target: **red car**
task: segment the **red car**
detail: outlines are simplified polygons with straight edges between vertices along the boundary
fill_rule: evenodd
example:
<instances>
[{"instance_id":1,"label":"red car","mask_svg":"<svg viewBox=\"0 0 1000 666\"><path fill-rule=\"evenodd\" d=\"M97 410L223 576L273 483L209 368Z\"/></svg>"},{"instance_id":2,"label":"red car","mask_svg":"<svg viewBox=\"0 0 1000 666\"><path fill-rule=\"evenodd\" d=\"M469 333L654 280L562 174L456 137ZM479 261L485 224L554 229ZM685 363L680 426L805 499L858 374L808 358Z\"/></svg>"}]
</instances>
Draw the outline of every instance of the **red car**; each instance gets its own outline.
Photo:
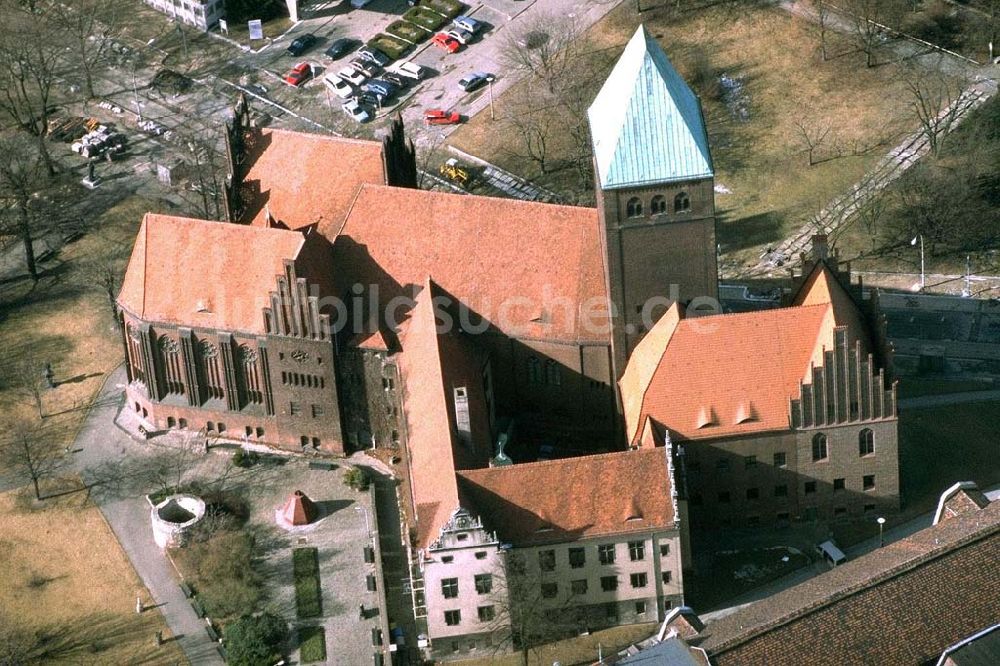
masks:
<instances>
[{"instance_id":1,"label":"red car","mask_svg":"<svg viewBox=\"0 0 1000 666\"><path fill-rule=\"evenodd\" d=\"M294 86L298 86L305 82L311 75L311 68L309 63L304 62L295 65L289 73L284 77L284 81L290 85Z\"/></svg>"},{"instance_id":2,"label":"red car","mask_svg":"<svg viewBox=\"0 0 1000 666\"><path fill-rule=\"evenodd\" d=\"M455 53L461 47L461 43L454 38L444 33L436 33L432 39L432 43L436 46L450 53Z\"/></svg>"},{"instance_id":3,"label":"red car","mask_svg":"<svg viewBox=\"0 0 1000 666\"><path fill-rule=\"evenodd\" d=\"M425 123L429 125L449 125L461 123L461 115L457 112L450 112L440 109L430 109L425 112L424 117Z\"/></svg>"}]
</instances>

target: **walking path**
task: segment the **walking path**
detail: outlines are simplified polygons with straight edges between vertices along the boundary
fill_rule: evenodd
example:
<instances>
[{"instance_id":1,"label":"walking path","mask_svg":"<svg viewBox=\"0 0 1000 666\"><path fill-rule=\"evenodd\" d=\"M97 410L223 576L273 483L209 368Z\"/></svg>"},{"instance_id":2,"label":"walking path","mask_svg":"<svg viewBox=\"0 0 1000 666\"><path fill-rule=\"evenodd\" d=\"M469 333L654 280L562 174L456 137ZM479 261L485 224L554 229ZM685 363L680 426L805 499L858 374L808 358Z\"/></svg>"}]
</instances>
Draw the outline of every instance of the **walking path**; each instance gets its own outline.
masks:
<instances>
[{"instance_id":1,"label":"walking path","mask_svg":"<svg viewBox=\"0 0 1000 666\"><path fill-rule=\"evenodd\" d=\"M213 642L206 633L206 623L198 618L173 576L172 565L153 540L149 517L149 505L144 496L103 501L99 496L94 498L136 571L149 591L153 602L163 615L174 637L190 662L197 666L214 666L224 664ZM88 483L87 470L107 461L119 460L127 456L145 455L143 447L113 425L119 402L115 397L120 393L125 377L124 369L120 368L109 376L75 441L73 466Z\"/></svg>"}]
</instances>

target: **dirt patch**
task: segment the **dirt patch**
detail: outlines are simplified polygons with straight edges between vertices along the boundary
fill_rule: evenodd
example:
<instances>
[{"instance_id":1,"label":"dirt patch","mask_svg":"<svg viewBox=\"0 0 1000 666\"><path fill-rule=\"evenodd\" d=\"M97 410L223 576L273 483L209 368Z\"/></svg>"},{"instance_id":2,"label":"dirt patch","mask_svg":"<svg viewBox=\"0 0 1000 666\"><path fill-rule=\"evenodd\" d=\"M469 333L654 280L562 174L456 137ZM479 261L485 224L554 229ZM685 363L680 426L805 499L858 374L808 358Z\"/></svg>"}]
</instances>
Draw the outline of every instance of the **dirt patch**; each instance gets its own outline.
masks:
<instances>
[{"instance_id":1,"label":"dirt patch","mask_svg":"<svg viewBox=\"0 0 1000 666\"><path fill-rule=\"evenodd\" d=\"M179 649L169 642L158 648L154 646L154 633L160 631L169 638L169 631L159 611L151 608L138 616L135 612L136 595L151 605L151 599L97 508L83 500L83 495L70 495L60 500L46 500L46 509L28 512L18 509L18 490L0 494L0 610L0 626L8 627L25 641L22 655L40 659L43 663L156 664L187 663Z\"/></svg>"}]
</instances>

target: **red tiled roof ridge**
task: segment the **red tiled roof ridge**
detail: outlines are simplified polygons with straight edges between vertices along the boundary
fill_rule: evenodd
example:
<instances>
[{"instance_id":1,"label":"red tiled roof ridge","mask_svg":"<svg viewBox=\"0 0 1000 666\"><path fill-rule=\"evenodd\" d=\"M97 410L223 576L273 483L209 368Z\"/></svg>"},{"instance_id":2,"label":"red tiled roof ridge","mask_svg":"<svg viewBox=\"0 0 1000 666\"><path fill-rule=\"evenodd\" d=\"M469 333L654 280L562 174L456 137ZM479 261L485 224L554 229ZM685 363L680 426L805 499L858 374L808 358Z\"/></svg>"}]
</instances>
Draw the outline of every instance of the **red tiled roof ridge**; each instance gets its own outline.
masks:
<instances>
[{"instance_id":1,"label":"red tiled roof ridge","mask_svg":"<svg viewBox=\"0 0 1000 666\"><path fill-rule=\"evenodd\" d=\"M709 634L706 647L713 656L719 655L770 632L774 631L791 622L808 616L865 590L881 585L938 559L949 555L978 542L991 537L1000 532L1000 521L995 521L990 525L936 545L852 585L846 586L809 604L793 609L778 617L743 631L717 644L711 644L711 624L708 628ZM904 546L913 545L912 536L890 545L885 548L905 552ZM825 574L835 573L835 569Z\"/></svg>"},{"instance_id":2,"label":"red tiled roof ridge","mask_svg":"<svg viewBox=\"0 0 1000 666\"><path fill-rule=\"evenodd\" d=\"M464 470L456 470L456 474L467 475L503 474L507 472L514 472L529 467L536 468L546 466L565 465L585 460L589 462L596 459L613 457L625 453L637 455L650 455L657 454L661 456L665 455L661 448L651 449L631 448L623 450L590 455L578 456L567 458L521 463L510 465Z\"/></svg>"},{"instance_id":3,"label":"red tiled roof ridge","mask_svg":"<svg viewBox=\"0 0 1000 666\"><path fill-rule=\"evenodd\" d=\"M531 208L545 207L552 209L560 209L576 211L588 211L593 214L597 215L597 209L589 206L576 206L531 200L517 199L505 197L476 194L463 194L455 192L417 189L388 185L369 183L362 183L358 189L358 194L365 189L385 190L414 192L432 198L460 198L464 200L484 199L501 201L506 205L510 205L514 207Z\"/></svg>"},{"instance_id":4,"label":"red tiled roof ridge","mask_svg":"<svg viewBox=\"0 0 1000 666\"><path fill-rule=\"evenodd\" d=\"M830 307L830 303L818 303L809 305L795 305L784 307L748 311L746 312L727 312L709 315L705 315L694 317L685 317L680 321L692 322L696 322L700 320L712 320L722 318L751 318L763 316L772 316L776 313L786 314L790 311L811 310Z\"/></svg>"},{"instance_id":5,"label":"red tiled roof ridge","mask_svg":"<svg viewBox=\"0 0 1000 666\"><path fill-rule=\"evenodd\" d=\"M377 147L381 150L382 144L379 140L374 140L324 134L287 129L268 127L266 132L289 135L294 135L298 137L304 137L313 140L324 141L336 143L348 143L360 145L368 145Z\"/></svg>"}]
</instances>

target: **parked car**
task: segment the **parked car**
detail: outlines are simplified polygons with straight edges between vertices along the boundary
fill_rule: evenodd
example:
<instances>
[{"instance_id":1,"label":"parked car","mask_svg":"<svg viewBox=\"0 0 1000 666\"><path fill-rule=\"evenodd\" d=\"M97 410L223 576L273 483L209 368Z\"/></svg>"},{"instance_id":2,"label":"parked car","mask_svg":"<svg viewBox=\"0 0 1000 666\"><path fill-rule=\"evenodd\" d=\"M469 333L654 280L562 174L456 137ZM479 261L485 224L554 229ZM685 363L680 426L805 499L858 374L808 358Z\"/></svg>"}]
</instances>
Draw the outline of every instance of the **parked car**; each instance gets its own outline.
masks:
<instances>
[{"instance_id":1,"label":"parked car","mask_svg":"<svg viewBox=\"0 0 1000 666\"><path fill-rule=\"evenodd\" d=\"M471 32L465 30L454 28L443 33L453 38L462 44L466 46L474 36Z\"/></svg>"},{"instance_id":2,"label":"parked car","mask_svg":"<svg viewBox=\"0 0 1000 666\"><path fill-rule=\"evenodd\" d=\"M463 77L459 82L459 85L464 91L469 92L476 90L492 78L492 75L484 72L473 72Z\"/></svg>"},{"instance_id":3,"label":"parked car","mask_svg":"<svg viewBox=\"0 0 1000 666\"><path fill-rule=\"evenodd\" d=\"M311 68L310 64L306 62L296 64L283 79L288 84L297 87L306 81L311 75Z\"/></svg>"},{"instance_id":4,"label":"parked car","mask_svg":"<svg viewBox=\"0 0 1000 666\"><path fill-rule=\"evenodd\" d=\"M380 50L370 46L358 51L358 57L379 67L384 67L390 63L392 59Z\"/></svg>"},{"instance_id":5,"label":"parked car","mask_svg":"<svg viewBox=\"0 0 1000 666\"><path fill-rule=\"evenodd\" d=\"M352 66L347 66L337 72L337 76L354 85L360 85L369 77Z\"/></svg>"},{"instance_id":6,"label":"parked car","mask_svg":"<svg viewBox=\"0 0 1000 666\"><path fill-rule=\"evenodd\" d=\"M372 63L365 61L360 58L355 58L349 62L351 67L365 75L368 79L374 77L380 68Z\"/></svg>"},{"instance_id":7,"label":"parked car","mask_svg":"<svg viewBox=\"0 0 1000 666\"><path fill-rule=\"evenodd\" d=\"M392 72L384 72L380 78L396 86L400 89L407 88L411 81Z\"/></svg>"},{"instance_id":8,"label":"parked car","mask_svg":"<svg viewBox=\"0 0 1000 666\"><path fill-rule=\"evenodd\" d=\"M427 125L449 125L461 123L461 115L457 112L451 112L440 109L430 109L424 112L424 120Z\"/></svg>"},{"instance_id":9,"label":"parked car","mask_svg":"<svg viewBox=\"0 0 1000 666\"><path fill-rule=\"evenodd\" d=\"M392 97L398 91L398 87L391 83L383 79L379 78L380 79L373 79L362 86L362 90L382 96L383 99Z\"/></svg>"},{"instance_id":10,"label":"parked car","mask_svg":"<svg viewBox=\"0 0 1000 666\"><path fill-rule=\"evenodd\" d=\"M349 83L339 76L332 73L325 75L323 81L337 96L343 99L347 99L354 93L354 89Z\"/></svg>"},{"instance_id":11,"label":"parked car","mask_svg":"<svg viewBox=\"0 0 1000 666\"><path fill-rule=\"evenodd\" d=\"M373 91L362 91L354 97L355 100L364 106L376 108L382 108L385 98L384 96Z\"/></svg>"},{"instance_id":12,"label":"parked car","mask_svg":"<svg viewBox=\"0 0 1000 666\"><path fill-rule=\"evenodd\" d=\"M352 99L342 105L343 111L351 118L360 123L364 123L371 119L372 116L368 109L363 106L356 100Z\"/></svg>"},{"instance_id":13,"label":"parked car","mask_svg":"<svg viewBox=\"0 0 1000 666\"><path fill-rule=\"evenodd\" d=\"M331 43L324 53L326 56L334 60L341 58L360 44L360 41L350 38L339 38Z\"/></svg>"},{"instance_id":14,"label":"parked car","mask_svg":"<svg viewBox=\"0 0 1000 666\"><path fill-rule=\"evenodd\" d=\"M456 53L461 47L461 43L453 37L450 36L445 33L436 33L431 41L437 47L449 53Z\"/></svg>"},{"instance_id":15,"label":"parked car","mask_svg":"<svg viewBox=\"0 0 1000 666\"><path fill-rule=\"evenodd\" d=\"M477 35L483 28L483 24L479 21L471 17L462 15L455 18L452 22L453 25L460 29Z\"/></svg>"},{"instance_id":16,"label":"parked car","mask_svg":"<svg viewBox=\"0 0 1000 666\"><path fill-rule=\"evenodd\" d=\"M285 51L290 55L296 57L301 55L314 45L318 41L315 35L311 33L306 33L294 39Z\"/></svg>"},{"instance_id":17,"label":"parked car","mask_svg":"<svg viewBox=\"0 0 1000 666\"><path fill-rule=\"evenodd\" d=\"M402 77L418 81L424 78L426 74L426 70L421 66L411 61L399 61L393 65L387 68L387 71L394 73Z\"/></svg>"}]
</instances>

